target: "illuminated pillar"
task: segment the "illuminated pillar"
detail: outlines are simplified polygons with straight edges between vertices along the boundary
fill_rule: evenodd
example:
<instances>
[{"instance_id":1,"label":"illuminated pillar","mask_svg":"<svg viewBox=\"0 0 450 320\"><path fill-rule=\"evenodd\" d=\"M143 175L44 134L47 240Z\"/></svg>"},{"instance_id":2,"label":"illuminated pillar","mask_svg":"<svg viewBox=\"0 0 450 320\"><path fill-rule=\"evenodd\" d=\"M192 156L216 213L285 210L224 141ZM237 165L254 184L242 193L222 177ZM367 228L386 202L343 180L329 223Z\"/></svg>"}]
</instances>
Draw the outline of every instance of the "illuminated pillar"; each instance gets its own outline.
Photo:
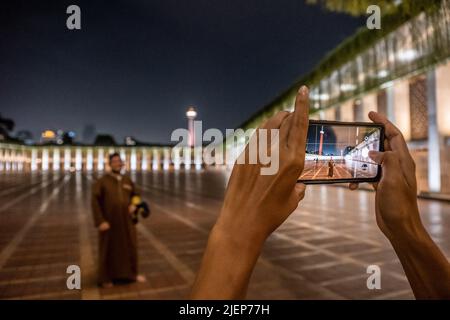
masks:
<instances>
[{"instance_id":1,"label":"illuminated pillar","mask_svg":"<svg viewBox=\"0 0 450 320\"><path fill-rule=\"evenodd\" d=\"M6 149L5 152L5 170L8 171L9 171L11 166L10 165L10 153L9 149Z\"/></svg>"},{"instance_id":2,"label":"illuminated pillar","mask_svg":"<svg viewBox=\"0 0 450 320\"><path fill-rule=\"evenodd\" d=\"M196 147L194 150L194 158L195 166L196 170L201 170L202 168L202 147Z\"/></svg>"},{"instance_id":3,"label":"illuminated pillar","mask_svg":"<svg viewBox=\"0 0 450 320\"><path fill-rule=\"evenodd\" d=\"M440 155L440 139L437 121L436 90L436 74L434 69L428 72L427 77L427 96L428 118L428 183L430 192L441 192L441 178Z\"/></svg>"},{"instance_id":4,"label":"illuminated pillar","mask_svg":"<svg viewBox=\"0 0 450 320\"><path fill-rule=\"evenodd\" d=\"M12 149L11 152L11 166L13 171L16 171L17 169L17 163L16 150Z\"/></svg>"},{"instance_id":5,"label":"illuminated pillar","mask_svg":"<svg viewBox=\"0 0 450 320\"><path fill-rule=\"evenodd\" d=\"M189 107L186 113L186 115L188 119L189 140L189 146L193 147L195 144L195 134L194 121L197 115L197 113L194 107Z\"/></svg>"},{"instance_id":6,"label":"illuminated pillar","mask_svg":"<svg viewBox=\"0 0 450 320\"><path fill-rule=\"evenodd\" d=\"M184 151L184 162L185 170L190 170L192 162L191 150L192 150L191 147L185 147L183 153Z\"/></svg>"},{"instance_id":7,"label":"illuminated pillar","mask_svg":"<svg viewBox=\"0 0 450 320\"><path fill-rule=\"evenodd\" d=\"M368 118L368 113L372 111L377 111L377 94L375 93L370 93L365 95L362 99L362 105L361 107L363 108L362 115L362 120L366 122L367 122L371 119Z\"/></svg>"},{"instance_id":8,"label":"illuminated pillar","mask_svg":"<svg viewBox=\"0 0 450 320\"><path fill-rule=\"evenodd\" d=\"M4 169L4 161L5 163L4 154L5 150L2 148L0 148L0 171L3 171Z\"/></svg>"},{"instance_id":9,"label":"illuminated pillar","mask_svg":"<svg viewBox=\"0 0 450 320\"><path fill-rule=\"evenodd\" d=\"M353 104L353 100L349 100L351 101L347 101L341 105L341 121L348 122L352 122L354 121Z\"/></svg>"},{"instance_id":10,"label":"illuminated pillar","mask_svg":"<svg viewBox=\"0 0 450 320\"><path fill-rule=\"evenodd\" d=\"M148 164L147 153L146 149L142 149L141 158L142 156L141 163L141 170L143 171L147 171L148 167Z\"/></svg>"},{"instance_id":11,"label":"illuminated pillar","mask_svg":"<svg viewBox=\"0 0 450 320\"><path fill-rule=\"evenodd\" d=\"M70 148L66 148L64 151L64 169L65 171L69 171L71 167L71 150Z\"/></svg>"},{"instance_id":12,"label":"illuminated pillar","mask_svg":"<svg viewBox=\"0 0 450 320\"><path fill-rule=\"evenodd\" d=\"M38 167L37 166L37 149L35 148L33 148L31 152L31 171L36 171Z\"/></svg>"},{"instance_id":13,"label":"illuminated pillar","mask_svg":"<svg viewBox=\"0 0 450 320\"><path fill-rule=\"evenodd\" d=\"M19 153L18 158L18 169L19 171L23 171L24 167L24 160L25 162L24 152L23 148L22 148Z\"/></svg>"},{"instance_id":14,"label":"illuminated pillar","mask_svg":"<svg viewBox=\"0 0 450 320\"><path fill-rule=\"evenodd\" d=\"M75 158L75 170L79 171L82 170L82 150L79 148L76 149Z\"/></svg>"},{"instance_id":15,"label":"illuminated pillar","mask_svg":"<svg viewBox=\"0 0 450 320\"><path fill-rule=\"evenodd\" d=\"M320 138L319 151L319 155L320 157L323 153L323 140L324 130L322 125L320 132Z\"/></svg>"},{"instance_id":16,"label":"illuminated pillar","mask_svg":"<svg viewBox=\"0 0 450 320\"><path fill-rule=\"evenodd\" d=\"M99 171L103 171L104 169L104 150L101 148L98 149L97 160L97 170Z\"/></svg>"},{"instance_id":17,"label":"illuminated pillar","mask_svg":"<svg viewBox=\"0 0 450 320\"><path fill-rule=\"evenodd\" d=\"M158 171L159 169L159 152L157 148L156 148L154 149L153 149L152 166L152 170L154 171Z\"/></svg>"},{"instance_id":18,"label":"illuminated pillar","mask_svg":"<svg viewBox=\"0 0 450 320\"><path fill-rule=\"evenodd\" d=\"M172 147L172 155L174 166L174 170L179 170L181 165L181 163L180 154L182 149L178 147L174 147L173 149Z\"/></svg>"},{"instance_id":19,"label":"illuminated pillar","mask_svg":"<svg viewBox=\"0 0 450 320\"><path fill-rule=\"evenodd\" d=\"M170 164L170 152L169 148L164 148L163 151L164 160L163 161L163 170L169 170Z\"/></svg>"},{"instance_id":20,"label":"illuminated pillar","mask_svg":"<svg viewBox=\"0 0 450 320\"><path fill-rule=\"evenodd\" d=\"M411 139L411 128L409 92L409 80L401 80L395 82L394 87L394 122L403 134L407 142Z\"/></svg>"},{"instance_id":21,"label":"illuminated pillar","mask_svg":"<svg viewBox=\"0 0 450 320\"><path fill-rule=\"evenodd\" d=\"M435 86L436 84L437 116L437 123L439 132L442 137L444 136L449 137L450 135L450 61L446 65L440 66L436 69L436 79Z\"/></svg>"},{"instance_id":22,"label":"illuminated pillar","mask_svg":"<svg viewBox=\"0 0 450 320\"><path fill-rule=\"evenodd\" d=\"M41 157L42 164L41 169L42 167L42 171L47 171L49 168L49 158L48 149L46 148L45 147L42 151L42 159Z\"/></svg>"},{"instance_id":23,"label":"illuminated pillar","mask_svg":"<svg viewBox=\"0 0 450 320\"><path fill-rule=\"evenodd\" d=\"M86 170L88 171L92 171L93 169L93 151L90 147L87 151L86 156Z\"/></svg>"},{"instance_id":24,"label":"illuminated pillar","mask_svg":"<svg viewBox=\"0 0 450 320\"><path fill-rule=\"evenodd\" d=\"M59 148L54 148L53 151L53 169L54 171L58 171L60 168L60 152Z\"/></svg>"},{"instance_id":25,"label":"illuminated pillar","mask_svg":"<svg viewBox=\"0 0 450 320\"><path fill-rule=\"evenodd\" d=\"M134 147L131 151L130 160L130 167L131 171L136 171L137 167L137 157L135 148Z\"/></svg>"},{"instance_id":26,"label":"illuminated pillar","mask_svg":"<svg viewBox=\"0 0 450 320\"><path fill-rule=\"evenodd\" d=\"M123 149L120 149L120 157L124 164L124 168L126 169L128 165L127 160L126 152L125 149L121 148Z\"/></svg>"},{"instance_id":27,"label":"illuminated pillar","mask_svg":"<svg viewBox=\"0 0 450 320\"><path fill-rule=\"evenodd\" d=\"M394 107L395 101L394 97L396 96L394 94L395 90L392 82L387 88L386 86L386 115L389 120L394 123L395 123L395 111L394 113L395 108Z\"/></svg>"}]
</instances>

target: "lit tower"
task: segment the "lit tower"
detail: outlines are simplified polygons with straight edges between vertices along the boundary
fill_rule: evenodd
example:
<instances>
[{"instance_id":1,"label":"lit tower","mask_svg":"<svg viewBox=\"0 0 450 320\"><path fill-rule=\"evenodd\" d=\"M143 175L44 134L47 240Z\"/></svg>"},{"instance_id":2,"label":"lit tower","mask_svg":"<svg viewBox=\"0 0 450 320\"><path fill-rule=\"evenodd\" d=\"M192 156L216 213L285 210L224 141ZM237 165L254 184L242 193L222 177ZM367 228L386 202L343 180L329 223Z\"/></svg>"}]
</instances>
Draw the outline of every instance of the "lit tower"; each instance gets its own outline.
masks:
<instances>
[{"instance_id":1,"label":"lit tower","mask_svg":"<svg viewBox=\"0 0 450 320\"><path fill-rule=\"evenodd\" d=\"M323 139L324 131L323 126L321 127L320 136L319 152L320 157L323 153Z\"/></svg>"},{"instance_id":2,"label":"lit tower","mask_svg":"<svg viewBox=\"0 0 450 320\"><path fill-rule=\"evenodd\" d=\"M197 115L197 113L194 107L189 107L186 113L186 115L188 119L189 140L189 146L192 147L195 145L195 138L194 125L194 121Z\"/></svg>"}]
</instances>

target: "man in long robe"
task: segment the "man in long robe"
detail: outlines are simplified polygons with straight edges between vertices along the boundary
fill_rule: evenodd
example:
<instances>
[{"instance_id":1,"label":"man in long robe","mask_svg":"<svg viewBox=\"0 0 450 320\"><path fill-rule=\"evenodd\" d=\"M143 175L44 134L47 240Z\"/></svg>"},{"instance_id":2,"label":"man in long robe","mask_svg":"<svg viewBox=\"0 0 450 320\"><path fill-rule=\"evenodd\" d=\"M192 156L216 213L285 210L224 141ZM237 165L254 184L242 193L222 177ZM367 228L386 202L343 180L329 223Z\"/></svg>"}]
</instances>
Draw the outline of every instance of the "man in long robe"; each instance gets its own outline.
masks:
<instances>
[{"instance_id":1,"label":"man in long robe","mask_svg":"<svg viewBox=\"0 0 450 320\"><path fill-rule=\"evenodd\" d=\"M131 215L136 208L131 202L131 198L137 194L134 184L129 177L121 174L123 163L119 154L115 153L109 156L109 163L111 170L96 181L93 187L92 198L92 209L95 225L99 231L99 250L98 273L98 284L104 287L111 287L114 281L132 281L145 282L145 277L137 274L137 265L138 261L137 252L137 238L135 225L133 224Z\"/></svg>"}]
</instances>

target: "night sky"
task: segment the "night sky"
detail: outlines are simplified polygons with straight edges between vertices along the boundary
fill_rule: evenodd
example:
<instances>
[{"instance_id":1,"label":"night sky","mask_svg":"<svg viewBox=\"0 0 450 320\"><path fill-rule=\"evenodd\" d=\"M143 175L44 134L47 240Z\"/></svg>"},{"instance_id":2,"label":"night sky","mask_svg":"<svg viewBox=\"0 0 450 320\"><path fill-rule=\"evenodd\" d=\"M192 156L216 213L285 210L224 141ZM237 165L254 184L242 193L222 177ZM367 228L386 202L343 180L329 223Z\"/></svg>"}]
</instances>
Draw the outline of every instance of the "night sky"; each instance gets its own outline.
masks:
<instances>
[{"instance_id":1,"label":"night sky","mask_svg":"<svg viewBox=\"0 0 450 320\"><path fill-rule=\"evenodd\" d=\"M74 130L81 136L84 125L94 124L98 133L112 133L120 143L126 134L148 142L169 142L171 133L175 128L186 127L185 112L189 105L195 105L205 128L234 128L265 105L302 75L312 69L324 55L363 24L364 20L326 12L319 7L306 6L302 0L172 0L82 1L8 0L0 4L0 113L16 121L16 130L29 129L37 136L43 128ZM82 13L82 31L71 31L66 28L66 7L71 4L80 5Z\"/></svg>"}]
</instances>

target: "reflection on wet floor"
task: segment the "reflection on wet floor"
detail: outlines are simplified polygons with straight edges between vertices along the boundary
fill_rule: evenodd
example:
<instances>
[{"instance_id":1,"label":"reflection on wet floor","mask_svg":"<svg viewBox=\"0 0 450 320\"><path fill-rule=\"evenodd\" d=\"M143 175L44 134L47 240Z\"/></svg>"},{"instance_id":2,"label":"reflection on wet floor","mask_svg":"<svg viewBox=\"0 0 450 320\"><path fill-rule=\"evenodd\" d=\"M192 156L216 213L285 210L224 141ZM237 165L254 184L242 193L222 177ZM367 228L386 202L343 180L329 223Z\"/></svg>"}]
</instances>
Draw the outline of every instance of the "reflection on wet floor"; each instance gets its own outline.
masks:
<instances>
[{"instance_id":1,"label":"reflection on wet floor","mask_svg":"<svg viewBox=\"0 0 450 320\"><path fill-rule=\"evenodd\" d=\"M208 234L220 210L228 173L220 170L213 169L203 172L159 172L131 175L151 204L153 213L149 220L142 220L138 228L140 270L149 278L147 283L116 286L110 289L99 289L96 285L97 234L93 226L89 205L91 184L96 175L88 174L1 174L0 179L0 298L79 299L179 299L186 298L199 265ZM352 192L343 187L329 186L309 186L304 200L294 214L268 239L250 282L248 299L392 299L413 298L412 294L401 267L391 247L376 226L373 209L374 193L365 191ZM449 258L450 251L450 203L420 200L420 206L423 222ZM66 268L73 264L81 266L83 290L68 290L66 286L67 275ZM374 264L380 266L382 274L382 290L367 290L367 267Z\"/></svg>"}]
</instances>

